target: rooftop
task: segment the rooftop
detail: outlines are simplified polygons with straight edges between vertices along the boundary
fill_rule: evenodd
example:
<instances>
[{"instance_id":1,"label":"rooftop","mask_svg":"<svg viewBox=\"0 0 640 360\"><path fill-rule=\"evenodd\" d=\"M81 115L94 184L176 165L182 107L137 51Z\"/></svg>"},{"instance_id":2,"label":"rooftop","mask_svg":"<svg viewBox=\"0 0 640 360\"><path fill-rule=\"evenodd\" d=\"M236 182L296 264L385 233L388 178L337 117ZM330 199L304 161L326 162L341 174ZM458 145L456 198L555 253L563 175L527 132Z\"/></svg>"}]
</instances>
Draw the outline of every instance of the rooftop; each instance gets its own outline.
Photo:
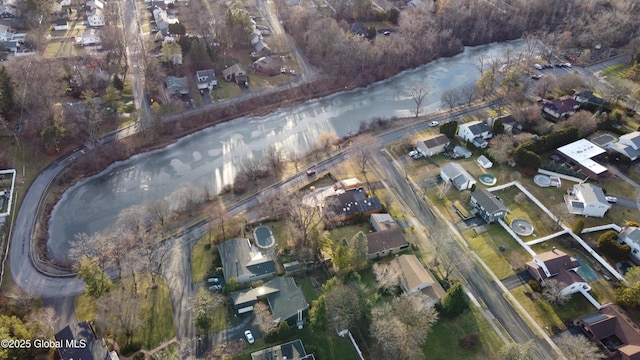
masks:
<instances>
[{"instance_id":1,"label":"rooftop","mask_svg":"<svg viewBox=\"0 0 640 360\"><path fill-rule=\"evenodd\" d=\"M606 167L605 167L590 159L605 153L606 151L588 140L584 139L581 139L557 149L558 151L567 157L596 174L600 174L607 171Z\"/></svg>"},{"instance_id":2,"label":"rooftop","mask_svg":"<svg viewBox=\"0 0 640 360\"><path fill-rule=\"evenodd\" d=\"M478 189L471 193L471 197L476 200L476 203L482 207L487 213L492 214L499 211L506 211L508 210L504 204L492 193L485 189Z\"/></svg>"},{"instance_id":3,"label":"rooftop","mask_svg":"<svg viewBox=\"0 0 640 360\"><path fill-rule=\"evenodd\" d=\"M242 275L263 275L271 273L275 273L275 264L271 256L263 254L251 245L250 240L246 238L235 238L219 244L218 248L223 266L223 272L226 279L237 278Z\"/></svg>"},{"instance_id":4,"label":"rooftop","mask_svg":"<svg viewBox=\"0 0 640 360\"><path fill-rule=\"evenodd\" d=\"M370 233L366 234L368 242L368 254L375 254L386 250L398 248L404 245L407 245L408 243L402 231L399 227L394 227L387 230Z\"/></svg>"}]
</instances>

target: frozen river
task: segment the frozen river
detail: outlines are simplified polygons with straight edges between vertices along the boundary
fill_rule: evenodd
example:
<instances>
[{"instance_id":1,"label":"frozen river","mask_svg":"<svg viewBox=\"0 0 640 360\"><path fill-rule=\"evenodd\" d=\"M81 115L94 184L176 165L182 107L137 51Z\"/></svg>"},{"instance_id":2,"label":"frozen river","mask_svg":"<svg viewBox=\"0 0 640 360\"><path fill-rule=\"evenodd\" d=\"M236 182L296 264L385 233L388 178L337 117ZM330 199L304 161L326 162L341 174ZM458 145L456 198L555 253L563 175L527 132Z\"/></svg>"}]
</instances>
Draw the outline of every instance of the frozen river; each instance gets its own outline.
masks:
<instances>
[{"instance_id":1,"label":"frozen river","mask_svg":"<svg viewBox=\"0 0 640 360\"><path fill-rule=\"evenodd\" d=\"M120 211L133 205L142 204L152 199L166 197L188 182L200 187L206 184L216 193L225 184L232 183L239 165L245 158L262 156L263 149L272 144L283 147L288 151L304 152L314 144L322 133L331 133L341 136L357 130L361 121L377 117L410 117L415 104L406 89L424 83L431 91L422 104L425 113L434 112L440 108L442 91L462 87L475 81L480 73L474 66L477 58L501 57L508 50L517 51L525 46L522 40L467 48L462 53L451 58L443 58L364 88L332 95L280 110L267 116L256 118L240 118L204 130L186 137L167 147L153 152L137 155L125 161L114 164L101 173L71 187L54 208L50 221L48 247L52 257L58 261L65 262L69 241L79 232L92 233L106 229L115 222Z\"/></svg>"}]
</instances>

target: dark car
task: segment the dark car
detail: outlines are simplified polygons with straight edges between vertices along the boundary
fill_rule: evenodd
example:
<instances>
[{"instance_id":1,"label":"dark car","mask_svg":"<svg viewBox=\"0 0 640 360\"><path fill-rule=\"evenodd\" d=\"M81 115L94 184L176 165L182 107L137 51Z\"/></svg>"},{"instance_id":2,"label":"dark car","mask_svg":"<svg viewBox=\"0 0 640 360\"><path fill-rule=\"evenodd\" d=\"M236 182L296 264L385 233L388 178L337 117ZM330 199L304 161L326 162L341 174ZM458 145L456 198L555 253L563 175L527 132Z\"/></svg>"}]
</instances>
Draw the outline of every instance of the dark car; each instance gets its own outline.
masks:
<instances>
[{"instance_id":1,"label":"dark car","mask_svg":"<svg viewBox=\"0 0 640 360\"><path fill-rule=\"evenodd\" d=\"M316 169L315 168L307 170L306 174L308 175L306 176L314 176L316 173Z\"/></svg>"}]
</instances>

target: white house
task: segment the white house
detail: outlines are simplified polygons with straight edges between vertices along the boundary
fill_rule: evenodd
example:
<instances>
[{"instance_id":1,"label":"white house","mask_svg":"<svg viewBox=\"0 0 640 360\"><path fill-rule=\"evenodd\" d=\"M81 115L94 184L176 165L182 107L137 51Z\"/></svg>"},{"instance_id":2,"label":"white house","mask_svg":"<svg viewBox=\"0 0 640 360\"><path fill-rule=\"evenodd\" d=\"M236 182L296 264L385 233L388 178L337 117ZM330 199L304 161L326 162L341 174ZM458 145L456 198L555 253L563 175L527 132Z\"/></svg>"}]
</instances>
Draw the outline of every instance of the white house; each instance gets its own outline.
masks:
<instances>
[{"instance_id":1,"label":"white house","mask_svg":"<svg viewBox=\"0 0 640 360\"><path fill-rule=\"evenodd\" d=\"M470 174L460 165L456 163L448 163L441 168L440 175L444 182L452 184L458 191L461 191L469 189L477 183L474 177Z\"/></svg>"},{"instance_id":2,"label":"white house","mask_svg":"<svg viewBox=\"0 0 640 360\"><path fill-rule=\"evenodd\" d=\"M618 236L618 242L629 245L631 249L631 255L636 261L640 262L640 228L634 227L627 227L620 232Z\"/></svg>"},{"instance_id":3,"label":"white house","mask_svg":"<svg viewBox=\"0 0 640 360\"><path fill-rule=\"evenodd\" d=\"M198 90L202 90L206 89L211 90L218 85L214 70L212 69L207 69L205 70L200 70L196 72L196 82Z\"/></svg>"},{"instance_id":4,"label":"white house","mask_svg":"<svg viewBox=\"0 0 640 360\"><path fill-rule=\"evenodd\" d=\"M472 143L476 146L480 148L486 148L488 145L487 139L490 139L493 135L488 125L481 121L474 121L462 124L458 128L458 135L462 140L468 141Z\"/></svg>"},{"instance_id":5,"label":"white house","mask_svg":"<svg viewBox=\"0 0 640 360\"><path fill-rule=\"evenodd\" d=\"M630 133L620 136L617 142L612 144L610 148L615 151L620 153L627 157L633 161L640 158L640 131L635 131Z\"/></svg>"},{"instance_id":6,"label":"white house","mask_svg":"<svg viewBox=\"0 0 640 360\"><path fill-rule=\"evenodd\" d=\"M577 165L584 173L592 178L597 178L607 173L607 168L594 160L602 157L607 151L588 140L584 139L579 139L579 140L558 148L556 153L572 166Z\"/></svg>"},{"instance_id":7,"label":"white house","mask_svg":"<svg viewBox=\"0 0 640 360\"><path fill-rule=\"evenodd\" d=\"M0 224L4 224L11 213L13 198L16 173L15 169L9 169L7 170L0 170L0 183L5 183L9 186L7 190L0 191Z\"/></svg>"},{"instance_id":8,"label":"white house","mask_svg":"<svg viewBox=\"0 0 640 360\"><path fill-rule=\"evenodd\" d=\"M64 7L67 6L71 6L71 0L61 0L58 2L60 6Z\"/></svg>"},{"instance_id":9,"label":"white house","mask_svg":"<svg viewBox=\"0 0 640 360\"><path fill-rule=\"evenodd\" d=\"M562 289L559 294L565 295L572 294L584 290L588 291L592 289L588 284L576 271L580 265L576 258L570 256L560 250L554 249L534 256L532 261L526 263L527 271L533 276L535 280L543 284L545 280L550 279L556 280Z\"/></svg>"},{"instance_id":10,"label":"white house","mask_svg":"<svg viewBox=\"0 0 640 360\"><path fill-rule=\"evenodd\" d=\"M563 197L570 213L575 214L582 215L586 217L592 216L602 218L611 207L611 204L606 199L603 191L600 187L590 184L583 183L574 185L573 190L570 190L568 194Z\"/></svg>"},{"instance_id":11,"label":"white house","mask_svg":"<svg viewBox=\"0 0 640 360\"><path fill-rule=\"evenodd\" d=\"M443 289L430 273L423 266L415 255L411 254L399 255L391 261L389 265L400 275L400 286L405 293L414 293L419 291L424 293L432 299L432 303L438 303L445 293Z\"/></svg>"},{"instance_id":12,"label":"white house","mask_svg":"<svg viewBox=\"0 0 640 360\"><path fill-rule=\"evenodd\" d=\"M90 27L98 27L105 26L105 18L103 10L99 8L94 8L89 14L87 18L88 23Z\"/></svg>"},{"instance_id":13,"label":"white house","mask_svg":"<svg viewBox=\"0 0 640 360\"><path fill-rule=\"evenodd\" d=\"M445 148L451 143L445 134L438 134L438 135L432 136L424 140L417 141L416 150L426 157L435 155L444 152Z\"/></svg>"},{"instance_id":14,"label":"white house","mask_svg":"<svg viewBox=\"0 0 640 360\"><path fill-rule=\"evenodd\" d=\"M93 29L85 29L81 39L81 45L86 48L88 47L96 49L100 49L101 47L101 39L99 30Z\"/></svg>"},{"instance_id":15,"label":"white house","mask_svg":"<svg viewBox=\"0 0 640 360\"><path fill-rule=\"evenodd\" d=\"M57 21L54 26L54 30L58 31L67 30L68 30L69 26L68 25L68 21L64 20L59 20L61 21Z\"/></svg>"}]
</instances>

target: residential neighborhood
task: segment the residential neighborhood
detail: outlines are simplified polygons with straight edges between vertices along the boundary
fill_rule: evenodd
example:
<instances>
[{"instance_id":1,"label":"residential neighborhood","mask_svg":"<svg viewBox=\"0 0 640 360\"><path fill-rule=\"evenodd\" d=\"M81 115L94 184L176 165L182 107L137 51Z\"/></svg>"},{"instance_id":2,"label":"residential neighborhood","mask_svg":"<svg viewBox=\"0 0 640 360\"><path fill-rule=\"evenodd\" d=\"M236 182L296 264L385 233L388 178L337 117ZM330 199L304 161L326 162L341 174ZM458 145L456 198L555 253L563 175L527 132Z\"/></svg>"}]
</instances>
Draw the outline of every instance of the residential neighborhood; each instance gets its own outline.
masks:
<instances>
[{"instance_id":1,"label":"residential neighborhood","mask_svg":"<svg viewBox=\"0 0 640 360\"><path fill-rule=\"evenodd\" d=\"M267 360L472 359L637 359L640 355L640 44L640 7L632 0L546 2L541 0L433 1L252 0L217 2L198 0L7 0L0 5L0 301L0 359Z\"/></svg>"}]
</instances>

